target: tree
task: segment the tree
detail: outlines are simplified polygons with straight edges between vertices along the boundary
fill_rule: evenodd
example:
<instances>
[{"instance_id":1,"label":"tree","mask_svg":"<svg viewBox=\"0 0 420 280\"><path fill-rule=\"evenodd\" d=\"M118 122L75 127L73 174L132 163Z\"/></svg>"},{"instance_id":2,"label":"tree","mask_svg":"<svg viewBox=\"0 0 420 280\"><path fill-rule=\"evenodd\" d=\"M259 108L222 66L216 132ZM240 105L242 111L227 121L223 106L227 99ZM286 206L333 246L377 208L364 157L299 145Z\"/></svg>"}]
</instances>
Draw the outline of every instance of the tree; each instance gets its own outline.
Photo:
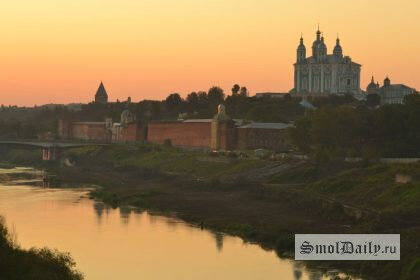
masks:
<instances>
[{"instance_id":1,"label":"tree","mask_svg":"<svg viewBox=\"0 0 420 280\"><path fill-rule=\"evenodd\" d=\"M165 103L166 109L171 112L177 109L181 103L182 101L182 99L178 93L172 93L166 98Z\"/></svg>"},{"instance_id":2,"label":"tree","mask_svg":"<svg viewBox=\"0 0 420 280\"><path fill-rule=\"evenodd\" d=\"M197 111L199 106L199 97L197 93L196 92L192 92L187 96L186 100L187 104L186 103L187 109L190 113L191 112Z\"/></svg>"},{"instance_id":3,"label":"tree","mask_svg":"<svg viewBox=\"0 0 420 280\"><path fill-rule=\"evenodd\" d=\"M418 93L412 93L414 94L409 94L404 97L403 103L407 105L420 105L420 94Z\"/></svg>"},{"instance_id":4,"label":"tree","mask_svg":"<svg viewBox=\"0 0 420 280\"><path fill-rule=\"evenodd\" d=\"M368 94L366 98L366 105L370 107L375 107L379 105L380 105L380 96L377 94Z\"/></svg>"},{"instance_id":5,"label":"tree","mask_svg":"<svg viewBox=\"0 0 420 280\"><path fill-rule=\"evenodd\" d=\"M224 100L225 95L223 89L219 87L215 86L214 86L208 90L208 98L210 105L217 105L221 104Z\"/></svg>"},{"instance_id":6,"label":"tree","mask_svg":"<svg viewBox=\"0 0 420 280\"><path fill-rule=\"evenodd\" d=\"M240 88L240 95L243 96L248 96L248 91L246 87L244 86Z\"/></svg>"},{"instance_id":7,"label":"tree","mask_svg":"<svg viewBox=\"0 0 420 280\"><path fill-rule=\"evenodd\" d=\"M235 84L232 89L232 95L237 95L239 93L240 87L238 84Z\"/></svg>"}]
</instances>

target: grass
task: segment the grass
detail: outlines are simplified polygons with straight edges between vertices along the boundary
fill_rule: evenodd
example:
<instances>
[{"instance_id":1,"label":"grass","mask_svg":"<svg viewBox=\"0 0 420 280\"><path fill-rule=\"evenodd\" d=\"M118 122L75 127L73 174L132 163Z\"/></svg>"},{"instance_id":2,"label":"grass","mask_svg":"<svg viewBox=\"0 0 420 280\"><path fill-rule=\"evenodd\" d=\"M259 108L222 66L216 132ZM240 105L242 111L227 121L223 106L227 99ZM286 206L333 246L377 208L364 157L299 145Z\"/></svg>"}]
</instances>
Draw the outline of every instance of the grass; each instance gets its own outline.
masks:
<instances>
[{"instance_id":1,"label":"grass","mask_svg":"<svg viewBox=\"0 0 420 280\"><path fill-rule=\"evenodd\" d=\"M2 164L9 163L18 163L24 165L33 165L40 162L42 155L42 149L38 148L22 146L17 146L7 145L9 146L2 145L0 148L0 160L4 163Z\"/></svg>"},{"instance_id":2,"label":"grass","mask_svg":"<svg viewBox=\"0 0 420 280\"><path fill-rule=\"evenodd\" d=\"M144 168L153 168L172 173L179 173L208 178L237 173L252 168L263 165L265 162L257 159L239 159L222 156L215 158L209 157L206 152L195 150L185 150L173 147L168 147L149 144L139 144L137 145L116 145L101 147L83 147L71 149L66 151L65 155L77 161L85 158L98 164L111 163L115 166L134 166Z\"/></svg>"},{"instance_id":3,"label":"grass","mask_svg":"<svg viewBox=\"0 0 420 280\"><path fill-rule=\"evenodd\" d=\"M365 208L375 209L381 212L410 214L420 213L420 167L420 163L404 164L383 164L377 163L366 165L360 163L356 164L347 164L343 163L339 164L333 163L321 166L316 166L311 163L306 164L294 167L283 173L273 176L270 181L274 183L304 183L306 191L318 193L358 207ZM407 184L396 183L395 178L397 174L409 175L413 180Z\"/></svg>"}]
</instances>

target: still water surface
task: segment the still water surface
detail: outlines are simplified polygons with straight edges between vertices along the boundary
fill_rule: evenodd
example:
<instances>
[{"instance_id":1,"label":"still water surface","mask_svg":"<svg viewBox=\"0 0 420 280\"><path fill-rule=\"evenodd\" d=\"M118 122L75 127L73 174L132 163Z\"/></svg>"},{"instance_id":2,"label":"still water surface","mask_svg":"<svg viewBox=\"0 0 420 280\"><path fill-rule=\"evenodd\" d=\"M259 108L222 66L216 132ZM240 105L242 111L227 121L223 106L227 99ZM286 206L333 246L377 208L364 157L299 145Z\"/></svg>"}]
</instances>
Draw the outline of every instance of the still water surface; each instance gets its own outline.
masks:
<instances>
[{"instance_id":1,"label":"still water surface","mask_svg":"<svg viewBox=\"0 0 420 280\"><path fill-rule=\"evenodd\" d=\"M226 279L233 280L258 279L303 280L330 279L315 272L309 272L301 265L291 260L279 259L273 251L266 251L255 245L244 243L241 239L200 229L173 218L158 216L128 208L112 209L106 207L101 203L86 199L87 189L56 189L31 186L16 177L13 181L0 183L0 215L6 216L7 224L16 234L20 245L25 248L46 246L71 253L77 264L77 268L85 274L87 280L125 279L166 280ZM1 169L0 175L9 172Z\"/></svg>"}]
</instances>

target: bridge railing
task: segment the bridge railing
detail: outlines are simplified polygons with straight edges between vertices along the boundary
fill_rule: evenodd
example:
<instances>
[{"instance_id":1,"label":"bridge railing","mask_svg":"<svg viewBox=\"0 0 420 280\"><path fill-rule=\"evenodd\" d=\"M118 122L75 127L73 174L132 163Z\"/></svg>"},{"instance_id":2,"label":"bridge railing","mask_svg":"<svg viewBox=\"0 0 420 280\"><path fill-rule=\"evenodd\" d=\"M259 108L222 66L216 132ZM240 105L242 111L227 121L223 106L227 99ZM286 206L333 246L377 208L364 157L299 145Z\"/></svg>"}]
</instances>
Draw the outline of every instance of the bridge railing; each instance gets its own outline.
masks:
<instances>
[{"instance_id":1,"label":"bridge railing","mask_svg":"<svg viewBox=\"0 0 420 280\"><path fill-rule=\"evenodd\" d=\"M83 144L81 143L90 144L110 144L112 140L105 140L101 141L95 140L75 139L53 139L23 138L0 138L0 142L4 142L3 143L7 142L11 143L16 142L16 143L20 142L20 143L24 142L43 143L58 143L56 144L62 143L66 143Z\"/></svg>"}]
</instances>

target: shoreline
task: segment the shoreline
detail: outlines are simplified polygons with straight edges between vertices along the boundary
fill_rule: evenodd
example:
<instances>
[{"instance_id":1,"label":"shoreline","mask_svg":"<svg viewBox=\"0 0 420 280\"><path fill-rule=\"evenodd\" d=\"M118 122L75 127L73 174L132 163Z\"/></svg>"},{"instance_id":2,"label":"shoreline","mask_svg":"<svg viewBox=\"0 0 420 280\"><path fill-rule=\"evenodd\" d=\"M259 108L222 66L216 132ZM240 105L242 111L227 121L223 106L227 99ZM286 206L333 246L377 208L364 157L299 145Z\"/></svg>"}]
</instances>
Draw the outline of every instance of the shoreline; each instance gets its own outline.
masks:
<instances>
[{"instance_id":1,"label":"shoreline","mask_svg":"<svg viewBox=\"0 0 420 280\"><path fill-rule=\"evenodd\" d=\"M416 257L415 248L410 248L409 254L407 244L411 243L418 244L418 229L412 227L406 228L403 223L392 230L392 215L366 213L360 220L343 210L343 205L354 205L362 207L355 196L355 201L338 200L342 203L328 201L307 188L308 182L296 181L291 170L296 167L301 173L297 174L298 180L316 180L308 175L312 172L305 166L294 165L289 162L274 164L267 162L235 162L214 167L220 173L212 173L208 176L203 176L209 163L196 162L185 164L185 158L190 156L187 152L152 150L142 151L148 147L139 146L139 152L132 146L116 146L88 150L78 149L70 150L66 155L74 160L75 166L65 167L35 161L32 165L47 169L64 182L85 183L102 186L92 192L90 197L115 207L127 205L171 215L176 212L178 218L190 224L240 237L247 242L255 243L266 249L275 251L279 257L293 257L294 233L383 233L390 232L401 233L402 250L407 251L406 261L398 263L389 261L361 261L345 262L341 261L315 262L304 262L307 267L325 272L336 269L357 277L362 274L364 279L417 279L406 272L416 265ZM248 178L274 166L276 173L253 181ZM321 174L322 185L335 181ZM346 165L345 170L354 167ZM179 169L173 171L172 165ZM181 164L175 160L182 160Z\"/></svg>"},{"instance_id":2,"label":"shoreline","mask_svg":"<svg viewBox=\"0 0 420 280\"><path fill-rule=\"evenodd\" d=\"M167 188L169 184L173 184L173 180L167 181L163 181L159 180L151 182L141 182L147 186L140 187L136 187L135 193L143 193L141 200L133 200L133 198L114 191L120 187L128 188L132 187L133 182L126 180L119 186L114 186L115 182L102 182L94 181L99 177L94 177L93 184L100 186L100 189L93 190L89 193L91 199L102 202L114 208L126 206L148 211L155 214L166 216L175 217L193 226L215 232L219 232L233 236L239 237L246 242L259 245L265 250L271 250L275 252L279 258L283 258L294 259L294 232L307 232L313 227L294 222L291 223L286 220L297 218L287 211L287 219L284 217L280 218L283 223L280 232L273 227L265 232L261 229L270 225L267 223L262 223L255 229L255 216L250 222L244 219L239 223L234 223L232 217L223 217L196 212L198 201L196 205L190 205L184 208L178 205L183 203L180 201L162 207L162 203L155 202L165 195L157 193L147 194L148 189L147 184L159 185ZM328 264L324 262L304 262L308 269L320 270L324 273L338 269L344 273L360 277L355 269L351 265L343 268L338 267L332 261ZM82 175L78 172L72 172L61 170L59 177L65 182L86 183L86 181L75 175ZM321 230L317 229L318 233L329 233L340 223L332 221ZM118 175L114 173L111 176L118 180ZM88 176L95 173L88 173L84 172L84 176ZM191 181L185 181L181 182L177 181L177 183L191 183ZM257 183L252 183L252 187L259 187ZM304 212L297 214L301 217L306 215ZM123 192L131 192L132 190L125 189ZM326 222L321 219L316 222ZM291 210L287 206L284 210ZM299 228L303 229L300 231L297 230ZM292 226L296 231L292 230Z\"/></svg>"}]
</instances>

